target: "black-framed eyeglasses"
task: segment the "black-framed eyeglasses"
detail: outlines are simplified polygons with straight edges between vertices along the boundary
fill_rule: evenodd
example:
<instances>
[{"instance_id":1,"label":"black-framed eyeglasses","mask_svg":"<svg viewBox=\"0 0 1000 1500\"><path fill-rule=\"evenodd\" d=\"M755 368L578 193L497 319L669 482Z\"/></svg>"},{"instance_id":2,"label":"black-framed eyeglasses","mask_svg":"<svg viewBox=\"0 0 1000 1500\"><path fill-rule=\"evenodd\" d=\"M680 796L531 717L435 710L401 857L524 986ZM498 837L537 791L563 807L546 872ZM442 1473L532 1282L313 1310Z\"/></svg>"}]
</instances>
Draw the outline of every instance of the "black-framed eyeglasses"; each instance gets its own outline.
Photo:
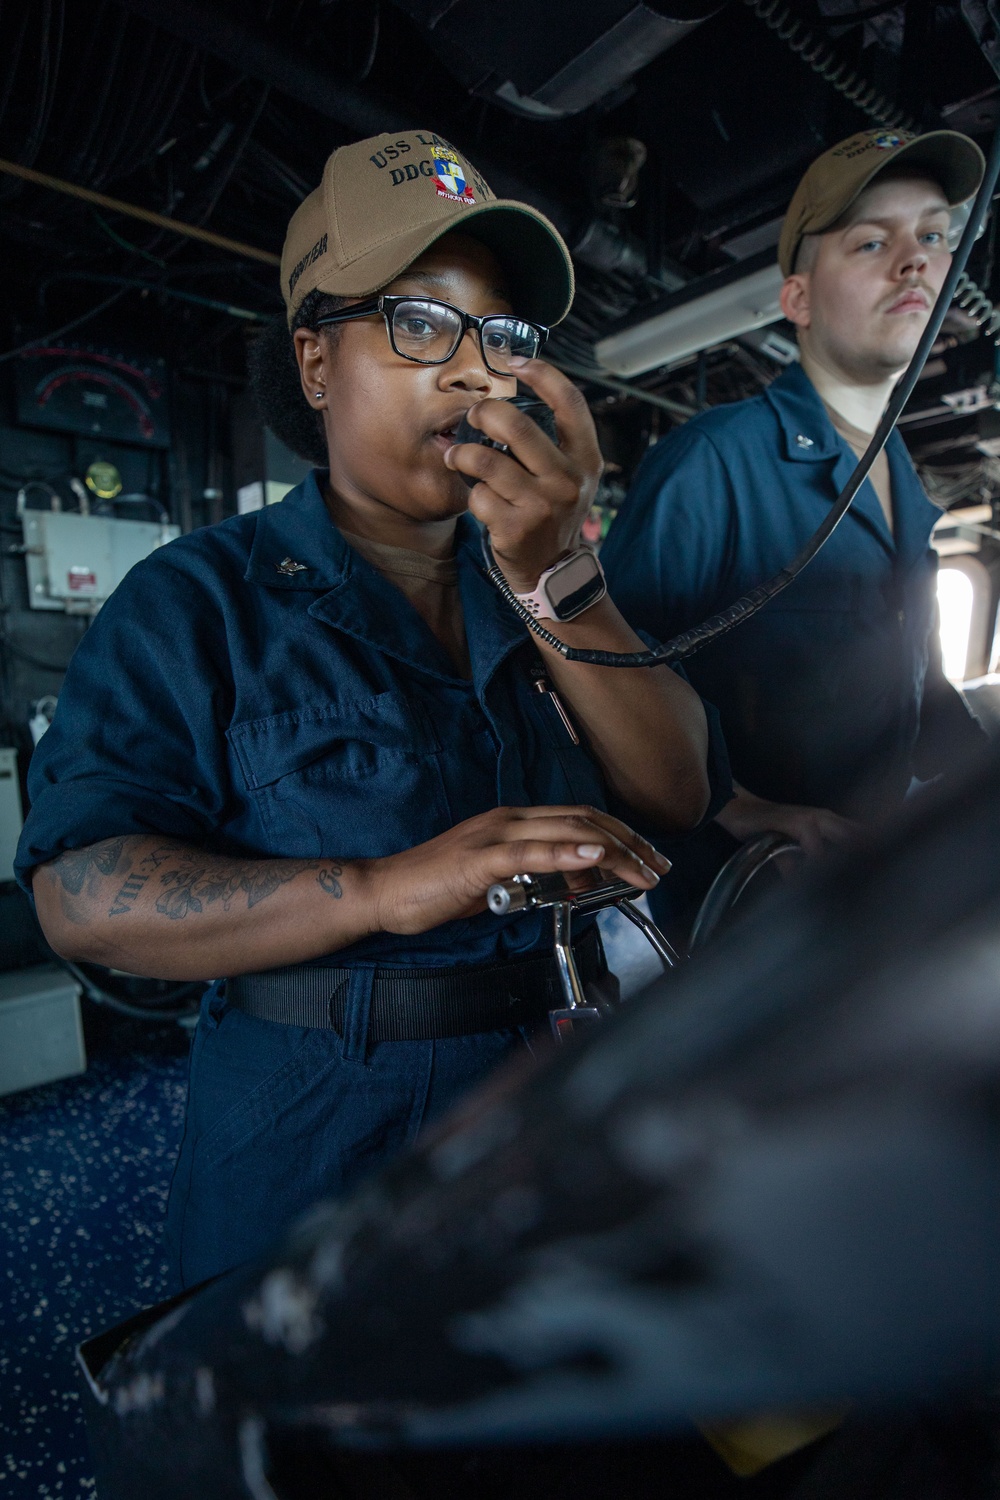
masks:
<instances>
[{"instance_id":1,"label":"black-framed eyeglasses","mask_svg":"<svg viewBox=\"0 0 1000 1500\"><path fill-rule=\"evenodd\" d=\"M383 315L392 349L402 358L422 364L433 365L446 363L456 352L466 332L471 328L476 331L485 364L492 374L510 377L517 375L508 362L514 357L535 359L548 336L549 328L506 315L475 316L439 299L395 295L382 295L316 320L317 327L379 314Z\"/></svg>"}]
</instances>

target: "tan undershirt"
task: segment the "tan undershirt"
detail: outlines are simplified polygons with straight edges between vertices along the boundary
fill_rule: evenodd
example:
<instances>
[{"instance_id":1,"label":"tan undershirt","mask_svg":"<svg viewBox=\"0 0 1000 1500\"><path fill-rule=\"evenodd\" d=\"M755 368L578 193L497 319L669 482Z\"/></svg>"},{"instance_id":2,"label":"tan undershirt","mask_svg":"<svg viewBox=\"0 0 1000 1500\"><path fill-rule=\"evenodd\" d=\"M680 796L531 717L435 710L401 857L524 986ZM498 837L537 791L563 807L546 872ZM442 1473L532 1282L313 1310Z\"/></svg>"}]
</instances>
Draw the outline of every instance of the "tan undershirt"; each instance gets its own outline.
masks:
<instances>
[{"instance_id":1,"label":"tan undershirt","mask_svg":"<svg viewBox=\"0 0 1000 1500\"><path fill-rule=\"evenodd\" d=\"M374 541L342 530L345 540L372 566L400 590L422 618L446 652L459 675L467 679L472 675L459 587L457 562L454 557L439 559L406 549Z\"/></svg>"},{"instance_id":2,"label":"tan undershirt","mask_svg":"<svg viewBox=\"0 0 1000 1500\"><path fill-rule=\"evenodd\" d=\"M887 456L884 447L872 465L869 476L884 513L890 533L893 534L893 523L890 470ZM831 422L838 434L843 437L857 458L861 458L871 439L871 435L851 424L834 408L824 401L824 407Z\"/></svg>"}]
</instances>

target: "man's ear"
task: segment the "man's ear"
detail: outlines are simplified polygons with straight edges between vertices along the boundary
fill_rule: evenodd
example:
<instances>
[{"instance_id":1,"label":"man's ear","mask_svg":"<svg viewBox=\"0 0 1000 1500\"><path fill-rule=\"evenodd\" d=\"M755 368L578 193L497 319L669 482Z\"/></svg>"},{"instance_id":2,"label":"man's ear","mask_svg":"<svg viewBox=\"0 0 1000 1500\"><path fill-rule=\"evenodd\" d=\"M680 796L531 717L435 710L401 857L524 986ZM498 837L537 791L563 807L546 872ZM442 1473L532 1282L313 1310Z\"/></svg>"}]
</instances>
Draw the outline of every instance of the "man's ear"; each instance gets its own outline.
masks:
<instances>
[{"instance_id":1,"label":"man's ear","mask_svg":"<svg viewBox=\"0 0 1000 1500\"><path fill-rule=\"evenodd\" d=\"M780 305L785 318L799 328L809 328L811 319L810 298L810 277L808 272L797 272L787 276L781 288Z\"/></svg>"}]
</instances>

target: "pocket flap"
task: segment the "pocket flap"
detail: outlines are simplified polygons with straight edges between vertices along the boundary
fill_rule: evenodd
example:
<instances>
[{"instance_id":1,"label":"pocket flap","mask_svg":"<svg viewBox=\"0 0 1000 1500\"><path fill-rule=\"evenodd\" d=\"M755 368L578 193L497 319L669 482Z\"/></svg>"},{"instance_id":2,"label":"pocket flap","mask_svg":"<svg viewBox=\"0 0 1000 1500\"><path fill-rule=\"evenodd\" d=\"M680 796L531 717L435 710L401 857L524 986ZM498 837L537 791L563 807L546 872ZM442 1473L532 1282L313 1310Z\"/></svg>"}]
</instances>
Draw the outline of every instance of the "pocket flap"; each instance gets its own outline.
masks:
<instances>
[{"instance_id":1,"label":"pocket flap","mask_svg":"<svg viewBox=\"0 0 1000 1500\"><path fill-rule=\"evenodd\" d=\"M418 708L396 692L388 691L367 699L315 708L304 708L231 726L226 733L250 790L264 787L335 751L338 746L354 742L401 753L424 755L438 750L429 722Z\"/></svg>"},{"instance_id":2,"label":"pocket flap","mask_svg":"<svg viewBox=\"0 0 1000 1500\"><path fill-rule=\"evenodd\" d=\"M858 612L864 589L863 580L857 576L836 573L812 575L807 571L765 605L765 614L777 614L793 612L808 613L832 613Z\"/></svg>"}]
</instances>

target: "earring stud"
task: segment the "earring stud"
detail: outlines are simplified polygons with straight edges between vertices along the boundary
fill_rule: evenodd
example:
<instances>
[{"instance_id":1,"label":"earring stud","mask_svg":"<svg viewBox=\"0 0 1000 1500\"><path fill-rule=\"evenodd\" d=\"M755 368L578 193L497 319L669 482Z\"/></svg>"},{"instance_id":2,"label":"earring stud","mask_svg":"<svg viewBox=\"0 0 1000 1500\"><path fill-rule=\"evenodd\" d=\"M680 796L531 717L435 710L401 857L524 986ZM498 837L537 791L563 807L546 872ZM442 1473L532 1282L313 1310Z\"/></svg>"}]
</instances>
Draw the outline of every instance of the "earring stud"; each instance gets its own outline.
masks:
<instances>
[{"instance_id":1,"label":"earring stud","mask_svg":"<svg viewBox=\"0 0 1000 1500\"><path fill-rule=\"evenodd\" d=\"M318 391L314 393L316 400L323 400L324 395L324 391Z\"/></svg>"}]
</instances>

